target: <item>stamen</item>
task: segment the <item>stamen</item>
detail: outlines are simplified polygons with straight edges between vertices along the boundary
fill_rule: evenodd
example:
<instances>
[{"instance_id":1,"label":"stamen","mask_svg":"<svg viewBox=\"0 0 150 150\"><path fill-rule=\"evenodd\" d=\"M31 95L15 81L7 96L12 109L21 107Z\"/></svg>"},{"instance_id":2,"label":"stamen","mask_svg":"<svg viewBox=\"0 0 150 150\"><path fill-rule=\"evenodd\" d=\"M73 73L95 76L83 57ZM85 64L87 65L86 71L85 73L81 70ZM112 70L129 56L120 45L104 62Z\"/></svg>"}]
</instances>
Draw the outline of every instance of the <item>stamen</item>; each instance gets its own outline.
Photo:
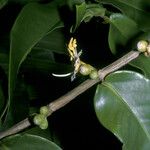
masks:
<instances>
[{"instance_id":1,"label":"stamen","mask_svg":"<svg viewBox=\"0 0 150 150\"><path fill-rule=\"evenodd\" d=\"M69 72L71 73L62 74L58 74L52 73L53 76L58 77L66 77L71 75L73 73Z\"/></svg>"}]
</instances>

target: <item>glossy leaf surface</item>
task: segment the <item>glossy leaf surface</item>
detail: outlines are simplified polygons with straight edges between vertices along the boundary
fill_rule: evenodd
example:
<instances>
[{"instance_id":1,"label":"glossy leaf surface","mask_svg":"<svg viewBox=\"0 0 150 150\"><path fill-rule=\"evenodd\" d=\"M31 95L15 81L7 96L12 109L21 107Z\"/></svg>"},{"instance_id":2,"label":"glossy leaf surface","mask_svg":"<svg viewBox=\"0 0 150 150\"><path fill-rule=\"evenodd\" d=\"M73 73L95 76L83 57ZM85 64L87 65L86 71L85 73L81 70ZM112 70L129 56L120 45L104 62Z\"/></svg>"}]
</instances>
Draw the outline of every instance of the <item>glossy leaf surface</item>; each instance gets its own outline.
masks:
<instances>
[{"instance_id":1,"label":"glossy leaf surface","mask_svg":"<svg viewBox=\"0 0 150 150\"><path fill-rule=\"evenodd\" d=\"M101 85L98 85L95 96L95 102L94 100L95 109L97 116L100 122L115 135L116 135L123 144L123 150L134 150L132 149L141 150L148 150L150 146L150 91L150 80L147 79L143 76L137 73L128 71L119 71L110 75L109 75Z\"/></svg>"}]
</instances>

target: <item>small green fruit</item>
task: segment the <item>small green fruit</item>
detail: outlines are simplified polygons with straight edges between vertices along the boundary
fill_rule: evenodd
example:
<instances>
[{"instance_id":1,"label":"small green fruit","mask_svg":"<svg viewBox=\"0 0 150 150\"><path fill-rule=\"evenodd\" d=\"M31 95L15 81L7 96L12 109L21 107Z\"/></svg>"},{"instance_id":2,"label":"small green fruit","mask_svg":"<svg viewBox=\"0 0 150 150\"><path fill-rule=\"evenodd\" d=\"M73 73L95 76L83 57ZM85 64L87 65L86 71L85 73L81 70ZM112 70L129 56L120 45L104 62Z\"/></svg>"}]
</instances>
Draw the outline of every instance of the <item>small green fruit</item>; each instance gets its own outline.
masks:
<instances>
[{"instance_id":1,"label":"small green fruit","mask_svg":"<svg viewBox=\"0 0 150 150\"><path fill-rule=\"evenodd\" d=\"M39 126L42 130L43 128L43 130L48 128L48 122L46 118L45 119L44 118Z\"/></svg>"},{"instance_id":2,"label":"small green fruit","mask_svg":"<svg viewBox=\"0 0 150 150\"><path fill-rule=\"evenodd\" d=\"M42 123L45 117L45 116L41 114L38 114L34 116L33 120L34 124L39 125Z\"/></svg>"},{"instance_id":3,"label":"small green fruit","mask_svg":"<svg viewBox=\"0 0 150 150\"><path fill-rule=\"evenodd\" d=\"M42 106L40 109L40 114L42 114L46 116L50 113L49 112L48 106Z\"/></svg>"},{"instance_id":4,"label":"small green fruit","mask_svg":"<svg viewBox=\"0 0 150 150\"><path fill-rule=\"evenodd\" d=\"M89 75L91 79L97 79L98 77L98 71L95 69L91 71L90 75Z\"/></svg>"},{"instance_id":5,"label":"small green fruit","mask_svg":"<svg viewBox=\"0 0 150 150\"><path fill-rule=\"evenodd\" d=\"M144 40L142 40L138 42L137 45L137 50L141 52L145 52L147 50L148 42Z\"/></svg>"},{"instance_id":6,"label":"small green fruit","mask_svg":"<svg viewBox=\"0 0 150 150\"><path fill-rule=\"evenodd\" d=\"M90 74L91 70L92 67L90 65L86 64L82 64L80 67L80 70L79 70L81 74L85 76Z\"/></svg>"}]
</instances>

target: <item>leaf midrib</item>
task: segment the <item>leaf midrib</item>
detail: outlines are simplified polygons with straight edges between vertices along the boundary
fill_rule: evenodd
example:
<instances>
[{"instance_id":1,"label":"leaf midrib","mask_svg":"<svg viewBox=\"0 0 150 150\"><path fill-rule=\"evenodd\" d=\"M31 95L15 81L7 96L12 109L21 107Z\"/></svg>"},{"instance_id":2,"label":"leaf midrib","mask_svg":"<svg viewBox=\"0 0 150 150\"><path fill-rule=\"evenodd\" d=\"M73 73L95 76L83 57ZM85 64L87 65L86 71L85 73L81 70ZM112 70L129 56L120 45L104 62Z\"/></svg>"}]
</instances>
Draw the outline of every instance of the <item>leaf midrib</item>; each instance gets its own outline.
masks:
<instances>
[{"instance_id":1,"label":"leaf midrib","mask_svg":"<svg viewBox=\"0 0 150 150\"><path fill-rule=\"evenodd\" d=\"M129 104L128 106L128 104L125 100L119 93L115 88L110 82L103 82L105 83L101 83L106 87L110 89L110 91L112 91L119 99L123 100L120 102L123 102L126 106L129 111L134 115L132 116L136 116L135 118L140 125L141 127L144 131L144 132L148 138L150 142L150 135L149 135L147 130L146 129L144 125L143 127L143 125L136 115L134 112L135 111L131 111L133 110L131 109Z\"/></svg>"}]
</instances>

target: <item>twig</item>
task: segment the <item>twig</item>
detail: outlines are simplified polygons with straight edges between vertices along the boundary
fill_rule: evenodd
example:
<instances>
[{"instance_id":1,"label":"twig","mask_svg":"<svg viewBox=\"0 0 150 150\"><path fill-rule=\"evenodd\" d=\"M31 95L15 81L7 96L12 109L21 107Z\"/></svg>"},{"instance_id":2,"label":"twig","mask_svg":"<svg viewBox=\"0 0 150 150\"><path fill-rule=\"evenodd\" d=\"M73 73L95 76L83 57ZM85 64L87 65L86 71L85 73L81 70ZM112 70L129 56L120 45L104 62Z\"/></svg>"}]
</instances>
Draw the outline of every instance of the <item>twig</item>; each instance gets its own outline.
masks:
<instances>
[{"instance_id":1,"label":"twig","mask_svg":"<svg viewBox=\"0 0 150 150\"><path fill-rule=\"evenodd\" d=\"M91 87L97 83L101 81L105 78L105 76L112 72L117 70L127 64L131 61L138 57L140 53L141 52L135 51L131 51L116 61L104 68L98 71L99 75L99 79L95 80L89 79L85 81L75 88L59 98L49 104L48 103L49 111L50 111L49 116L54 112L59 109L61 108L77 97L79 95L84 92ZM1 132L0 133L0 139L1 139L5 137L19 132L31 126L31 123L27 117L26 119L25 119L13 126L9 129L5 131Z\"/></svg>"}]
</instances>

